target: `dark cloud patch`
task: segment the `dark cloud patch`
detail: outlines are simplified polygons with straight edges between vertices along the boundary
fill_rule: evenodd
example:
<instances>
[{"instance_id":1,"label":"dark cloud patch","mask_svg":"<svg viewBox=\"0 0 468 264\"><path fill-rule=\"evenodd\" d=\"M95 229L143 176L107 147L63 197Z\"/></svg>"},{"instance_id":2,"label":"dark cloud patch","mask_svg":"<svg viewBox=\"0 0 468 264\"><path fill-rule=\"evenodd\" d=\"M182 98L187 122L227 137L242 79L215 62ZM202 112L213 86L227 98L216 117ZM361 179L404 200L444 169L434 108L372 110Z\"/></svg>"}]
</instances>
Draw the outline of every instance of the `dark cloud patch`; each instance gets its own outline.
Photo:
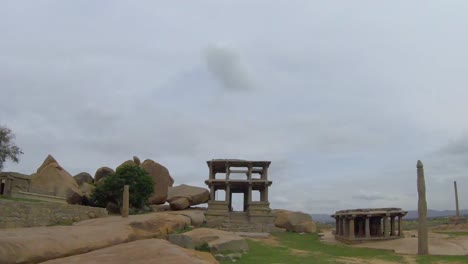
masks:
<instances>
[{"instance_id":1,"label":"dark cloud patch","mask_svg":"<svg viewBox=\"0 0 468 264\"><path fill-rule=\"evenodd\" d=\"M243 64L239 55L231 49L225 47L212 45L205 49L203 54L208 70L212 73L213 77L219 81L226 90L233 91L243 91L252 89L253 87L251 80L245 66Z\"/></svg>"}]
</instances>

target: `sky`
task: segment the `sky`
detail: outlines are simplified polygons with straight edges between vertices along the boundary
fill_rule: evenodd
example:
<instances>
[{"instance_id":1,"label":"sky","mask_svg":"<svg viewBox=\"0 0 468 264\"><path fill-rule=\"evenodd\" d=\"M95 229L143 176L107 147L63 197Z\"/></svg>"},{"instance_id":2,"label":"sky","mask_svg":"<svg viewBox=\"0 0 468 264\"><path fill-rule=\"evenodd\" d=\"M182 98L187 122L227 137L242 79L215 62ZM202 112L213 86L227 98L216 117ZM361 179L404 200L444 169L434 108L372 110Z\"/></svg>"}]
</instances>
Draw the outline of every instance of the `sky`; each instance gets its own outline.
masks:
<instances>
[{"instance_id":1,"label":"sky","mask_svg":"<svg viewBox=\"0 0 468 264\"><path fill-rule=\"evenodd\" d=\"M4 170L32 174L50 153L73 176L83 171L93 174L101 166L115 167L134 156L159 162L168 168L176 184L186 184L203 187L208 175L207 159L230 158L272 161L268 176L273 182L269 192L270 207L329 214L342 209L377 207L398 207L408 210L417 209L416 162L422 159L425 169L428 208L437 210L455 209L453 181L457 181L461 208L468 208L468 73L468 1L357 1L107 1L11 1L0 1L0 123L12 129L16 136L15 142L24 152L18 165L7 161Z\"/></svg>"}]
</instances>

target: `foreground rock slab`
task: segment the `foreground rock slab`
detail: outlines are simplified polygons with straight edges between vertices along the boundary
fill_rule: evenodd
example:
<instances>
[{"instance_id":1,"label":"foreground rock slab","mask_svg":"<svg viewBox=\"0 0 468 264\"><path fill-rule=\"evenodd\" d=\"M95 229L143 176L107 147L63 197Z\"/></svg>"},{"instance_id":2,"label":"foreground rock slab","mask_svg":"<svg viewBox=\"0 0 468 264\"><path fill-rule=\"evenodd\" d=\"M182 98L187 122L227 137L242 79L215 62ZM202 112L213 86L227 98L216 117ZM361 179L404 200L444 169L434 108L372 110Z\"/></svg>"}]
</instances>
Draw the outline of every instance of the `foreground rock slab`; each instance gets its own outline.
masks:
<instances>
[{"instance_id":1,"label":"foreground rock slab","mask_svg":"<svg viewBox=\"0 0 468 264\"><path fill-rule=\"evenodd\" d=\"M123 244L93 251L88 253L44 262L41 264L60 264L64 263L73 264L99 263L100 264L125 264L129 263L136 264L156 263L175 264L183 263L204 264L211 264L218 263L212 255L208 253L186 249L172 244L165 240L159 239L146 239Z\"/></svg>"},{"instance_id":2,"label":"foreground rock slab","mask_svg":"<svg viewBox=\"0 0 468 264\"><path fill-rule=\"evenodd\" d=\"M206 243L210 249L211 253L215 254L229 252L244 252L249 250L249 248L246 240L238 235L233 233L220 230L216 229L206 228L199 228L188 232L180 234L173 234L168 237L170 242L185 248L193 249L198 247L202 247Z\"/></svg>"},{"instance_id":3,"label":"foreground rock slab","mask_svg":"<svg viewBox=\"0 0 468 264\"><path fill-rule=\"evenodd\" d=\"M24 228L0 230L0 263L4 264L15 263L37 263L43 261L50 260L83 253L136 240L154 238L166 238L168 234L191 225L191 219L182 215L175 215L164 213L154 213L142 215L132 215L127 218L122 218L118 216L87 220L80 222L73 226L62 226L44 227Z\"/></svg>"}]
</instances>

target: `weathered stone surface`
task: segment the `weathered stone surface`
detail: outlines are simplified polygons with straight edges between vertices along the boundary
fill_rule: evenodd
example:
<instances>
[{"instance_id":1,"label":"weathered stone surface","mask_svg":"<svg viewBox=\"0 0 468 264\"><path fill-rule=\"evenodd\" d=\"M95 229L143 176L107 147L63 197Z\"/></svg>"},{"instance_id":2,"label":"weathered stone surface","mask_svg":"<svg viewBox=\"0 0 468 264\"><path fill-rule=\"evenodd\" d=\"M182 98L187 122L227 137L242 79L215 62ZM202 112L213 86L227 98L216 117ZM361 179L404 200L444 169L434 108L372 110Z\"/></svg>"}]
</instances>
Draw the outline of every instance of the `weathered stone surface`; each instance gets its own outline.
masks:
<instances>
[{"instance_id":1,"label":"weathered stone surface","mask_svg":"<svg viewBox=\"0 0 468 264\"><path fill-rule=\"evenodd\" d=\"M208 190L204 188L198 187L183 184L178 186L173 187L169 187L167 200L170 204L172 209L177 210L185 209L190 206L205 203L209 200L210 195ZM188 205L186 204L188 200ZM185 206L187 207L182 207Z\"/></svg>"},{"instance_id":2,"label":"weathered stone surface","mask_svg":"<svg viewBox=\"0 0 468 264\"><path fill-rule=\"evenodd\" d=\"M89 199L90 199L93 192L95 188L95 186L89 183L85 183L87 182L84 183L80 185L80 189L83 195L84 196Z\"/></svg>"},{"instance_id":3,"label":"weathered stone surface","mask_svg":"<svg viewBox=\"0 0 468 264\"><path fill-rule=\"evenodd\" d=\"M288 231L297 232L306 232L310 233L312 232L316 232L315 222L314 224L310 215L302 212L297 212L286 210L273 210L272 212L275 216L275 226L280 228L284 228Z\"/></svg>"},{"instance_id":4,"label":"weathered stone surface","mask_svg":"<svg viewBox=\"0 0 468 264\"><path fill-rule=\"evenodd\" d=\"M44 226L62 224L71 224L72 222L107 216L107 211L103 208L85 206L53 203L45 202L32 202L16 201L4 199L0 199L0 229Z\"/></svg>"},{"instance_id":5,"label":"weathered stone surface","mask_svg":"<svg viewBox=\"0 0 468 264\"><path fill-rule=\"evenodd\" d=\"M210 264L218 263L213 256L209 253L186 249L180 247L172 244L165 240L159 239L146 239L123 244L94 251L88 253L59 259L43 262L43 264L60 264L64 263L75 264L88 263L111 264L120 263L125 264L129 263L138 264L156 263L175 264L185 263L202 264ZM125 251L125 255L121 253Z\"/></svg>"},{"instance_id":6,"label":"weathered stone surface","mask_svg":"<svg viewBox=\"0 0 468 264\"><path fill-rule=\"evenodd\" d=\"M102 167L98 169L97 170L95 173L94 182L96 183L100 182L100 180L104 178L110 174L114 173L115 171L112 169L108 167Z\"/></svg>"},{"instance_id":7,"label":"weathered stone surface","mask_svg":"<svg viewBox=\"0 0 468 264\"><path fill-rule=\"evenodd\" d=\"M37 173L41 170L48 165L52 163L57 163L58 165L58 162L54 159L52 155L49 154L44 161L41 166L37 169L36 173Z\"/></svg>"},{"instance_id":8,"label":"weathered stone surface","mask_svg":"<svg viewBox=\"0 0 468 264\"><path fill-rule=\"evenodd\" d=\"M82 172L74 176L73 177L79 186L80 186L84 183L89 183L89 184L93 183L93 179L91 175L89 173L85 172Z\"/></svg>"},{"instance_id":9,"label":"weathered stone surface","mask_svg":"<svg viewBox=\"0 0 468 264\"><path fill-rule=\"evenodd\" d=\"M56 160L53 157L49 155L41 166L37 173L31 177L31 192L36 192L45 194L50 195L62 197L66 198L68 203L74 204L81 203L82 193L78 185L73 177L64 169L56 162L51 162Z\"/></svg>"},{"instance_id":10,"label":"weathered stone surface","mask_svg":"<svg viewBox=\"0 0 468 264\"><path fill-rule=\"evenodd\" d=\"M199 227L205 224L206 222L205 211L203 210L183 210L179 211L170 211L168 212L169 214L182 215L187 217L191 219L191 225L195 227Z\"/></svg>"},{"instance_id":11,"label":"weathered stone surface","mask_svg":"<svg viewBox=\"0 0 468 264\"><path fill-rule=\"evenodd\" d=\"M168 193L168 188L172 186L174 181L170 175L168 169L160 164L149 159L148 159L141 163L140 167L146 171L150 175L153 180L154 184L154 191L149 200L149 204L165 204Z\"/></svg>"},{"instance_id":12,"label":"weathered stone surface","mask_svg":"<svg viewBox=\"0 0 468 264\"><path fill-rule=\"evenodd\" d=\"M135 240L154 238L165 238L167 234L183 228L190 224L190 219L184 216L164 213L153 213L141 215L131 215L127 218L123 218L119 216L113 216L88 220L77 223L72 226L61 226L26 228L0 230L0 263L4 264L17 263L35 263L88 252L95 250L120 244Z\"/></svg>"},{"instance_id":13,"label":"weathered stone surface","mask_svg":"<svg viewBox=\"0 0 468 264\"><path fill-rule=\"evenodd\" d=\"M187 198L183 197L182 197L171 201L170 204L171 209L174 210L183 210L189 207L190 206L190 202Z\"/></svg>"},{"instance_id":14,"label":"weathered stone surface","mask_svg":"<svg viewBox=\"0 0 468 264\"><path fill-rule=\"evenodd\" d=\"M171 209L169 204L162 204L158 205L149 205L149 206L153 212L157 212L168 211Z\"/></svg>"},{"instance_id":15,"label":"weathered stone surface","mask_svg":"<svg viewBox=\"0 0 468 264\"><path fill-rule=\"evenodd\" d=\"M133 156L133 160L136 165L139 166L141 165L141 161L140 160L137 156Z\"/></svg>"},{"instance_id":16,"label":"weathered stone surface","mask_svg":"<svg viewBox=\"0 0 468 264\"><path fill-rule=\"evenodd\" d=\"M116 168L116 171L120 169L119 168L123 167L124 166L137 166L137 164L132 160L128 160L124 162Z\"/></svg>"},{"instance_id":17,"label":"weathered stone surface","mask_svg":"<svg viewBox=\"0 0 468 264\"><path fill-rule=\"evenodd\" d=\"M211 253L215 254L227 252L239 252L248 251L249 249L247 242L245 239L233 233L220 230L216 229L204 228L198 228L191 231L180 234L173 234L168 237L169 241L183 247L190 248L194 248L202 246L205 242L209 246Z\"/></svg>"}]
</instances>

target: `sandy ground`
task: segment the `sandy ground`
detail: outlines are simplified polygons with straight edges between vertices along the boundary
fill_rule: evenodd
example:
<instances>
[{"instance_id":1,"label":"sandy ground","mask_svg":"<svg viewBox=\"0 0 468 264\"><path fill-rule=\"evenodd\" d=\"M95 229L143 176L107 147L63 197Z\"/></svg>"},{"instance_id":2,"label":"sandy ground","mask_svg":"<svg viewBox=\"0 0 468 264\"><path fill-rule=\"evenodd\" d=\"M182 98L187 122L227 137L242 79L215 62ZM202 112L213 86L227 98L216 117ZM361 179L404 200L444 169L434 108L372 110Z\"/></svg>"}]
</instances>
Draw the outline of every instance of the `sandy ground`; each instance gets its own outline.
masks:
<instances>
[{"instance_id":1,"label":"sandy ground","mask_svg":"<svg viewBox=\"0 0 468 264\"><path fill-rule=\"evenodd\" d=\"M431 255L468 255L468 236L458 236L452 237L448 235L429 232L429 251ZM405 238L385 241L366 242L350 246L356 247L360 247L382 249L392 250L399 254L417 254L417 231L404 231ZM322 241L326 243L342 243L335 240L331 230L323 232Z\"/></svg>"}]
</instances>

